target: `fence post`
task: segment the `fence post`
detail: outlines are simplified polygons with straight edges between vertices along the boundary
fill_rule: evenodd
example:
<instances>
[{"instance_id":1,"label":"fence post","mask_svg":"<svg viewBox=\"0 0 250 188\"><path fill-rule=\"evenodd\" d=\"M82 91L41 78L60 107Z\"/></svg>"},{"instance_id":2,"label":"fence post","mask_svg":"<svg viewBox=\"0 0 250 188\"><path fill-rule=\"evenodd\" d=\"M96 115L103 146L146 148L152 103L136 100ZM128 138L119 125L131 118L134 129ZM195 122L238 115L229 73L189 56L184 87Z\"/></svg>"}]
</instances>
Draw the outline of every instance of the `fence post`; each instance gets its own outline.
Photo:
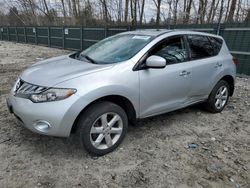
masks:
<instances>
[{"instance_id":1,"label":"fence post","mask_svg":"<svg viewBox=\"0 0 250 188\"><path fill-rule=\"evenodd\" d=\"M65 34L64 36L65 31L65 27L63 25L62 30L62 48L65 49Z\"/></svg>"},{"instance_id":2,"label":"fence post","mask_svg":"<svg viewBox=\"0 0 250 188\"><path fill-rule=\"evenodd\" d=\"M23 29L24 31L25 43L27 43L27 38L26 31L26 27L24 25Z\"/></svg>"},{"instance_id":3,"label":"fence post","mask_svg":"<svg viewBox=\"0 0 250 188\"><path fill-rule=\"evenodd\" d=\"M83 36L83 28L84 27L80 26L80 49L82 52L83 46L82 48L83 40L82 42Z\"/></svg>"},{"instance_id":4,"label":"fence post","mask_svg":"<svg viewBox=\"0 0 250 188\"><path fill-rule=\"evenodd\" d=\"M216 34L219 35L220 33L221 23L219 22L216 29Z\"/></svg>"},{"instance_id":5,"label":"fence post","mask_svg":"<svg viewBox=\"0 0 250 188\"><path fill-rule=\"evenodd\" d=\"M48 46L51 47L51 44L50 39L51 41L50 36L50 27L48 25L47 29L48 37Z\"/></svg>"},{"instance_id":6,"label":"fence post","mask_svg":"<svg viewBox=\"0 0 250 188\"><path fill-rule=\"evenodd\" d=\"M84 42L85 43L84 39L85 39L84 35L84 31L85 31L84 27L82 27L82 50L84 50L85 49L84 44L85 46Z\"/></svg>"},{"instance_id":7,"label":"fence post","mask_svg":"<svg viewBox=\"0 0 250 188\"><path fill-rule=\"evenodd\" d=\"M18 41L18 36L17 31L17 27L15 27L16 40L17 43Z\"/></svg>"},{"instance_id":8,"label":"fence post","mask_svg":"<svg viewBox=\"0 0 250 188\"><path fill-rule=\"evenodd\" d=\"M9 28L9 26L7 26L7 31L8 41L10 41Z\"/></svg>"},{"instance_id":9,"label":"fence post","mask_svg":"<svg viewBox=\"0 0 250 188\"><path fill-rule=\"evenodd\" d=\"M129 26L131 25L127 26L127 31L131 31L131 26Z\"/></svg>"},{"instance_id":10,"label":"fence post","mask_svg":"<svg viewBox=\"0 0 250 188\"><path fill-rule=\"evenodd\" d=\"M0 38L2 41L2 26L0 29Z\"/></svg>"},{"instance_id":11,"label":"fence post","mask_svg":"<svg viewBox=\"0 0 250 188\"><path fill-rule=\"evenodd\" d=\"M38 44L37 33L37 27L33 27L35 28L35 40L36 46Z\"/></svg>"},{"instance_id":12,"label":"fence post","mask_svg":"<svg viewBox=\"0 0 250 188\"><path fill-rule=\"evenodd\" d=\"M107 36L107 30L108 30L107 26L105 26L104 35L105 39Z\"/></svg>"}]
</instances>

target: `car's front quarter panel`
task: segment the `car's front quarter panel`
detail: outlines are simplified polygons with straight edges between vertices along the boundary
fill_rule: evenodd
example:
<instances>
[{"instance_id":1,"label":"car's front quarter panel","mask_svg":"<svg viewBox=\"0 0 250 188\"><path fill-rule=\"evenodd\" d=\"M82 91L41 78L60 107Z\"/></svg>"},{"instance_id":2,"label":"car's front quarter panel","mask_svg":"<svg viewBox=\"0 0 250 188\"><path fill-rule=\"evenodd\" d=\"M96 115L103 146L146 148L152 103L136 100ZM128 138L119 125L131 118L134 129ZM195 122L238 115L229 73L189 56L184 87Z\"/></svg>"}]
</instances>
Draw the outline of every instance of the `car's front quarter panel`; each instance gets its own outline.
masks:
<instances>
[{"instance_id":1,"label":"car's front quarter panel","mask_svg":"<svg viewBox=\"0 0 250 188\"><path fill-rule=\"evenodd\" d=\"M136 112L136 116L140 115L139 114L139 84L138 71L131 71L135 63L127 61L129 62L120 63L115 66L111 69L105 71L99 72L94 73L73 79L56 85L56 87L69 88L73 88L77 89L76 95L78 98L72 105L68 107L68 111L63 117L61 128L65 130L64 132L69 134L75 120L82 110L88 105L96 100L106 96L115 95L121 96L127 98L131 102L134 107Z\"/></svg>"},{"instance_id":2,"label":"car's front quarter panel","mask_svg":"<svg viewBox=\"0 0 250 188\"><path fill-rule=\"evenodd\" d=\"M14 114L20 118L25 127L34 132L41 134L53 136L67 137L70 135L72 127L77 117L86 106L100 98L111 95L117 95L125 97L131 102L135 109L137 117L139 112L139 86L138 71L133 71L134 62L130 61L119 63L118 64L109 69L97 72L94 72L61 82L53 86L59 88L73 88L77 90L76 93L65 99L59 101L35 103L28 99L16 97L14 93L15 84L9 95L8 100L12 107ZM42 131L35 128L35 123L39 121L45 121L50 124L50 128Z\"/></svg>"}]
</instances>

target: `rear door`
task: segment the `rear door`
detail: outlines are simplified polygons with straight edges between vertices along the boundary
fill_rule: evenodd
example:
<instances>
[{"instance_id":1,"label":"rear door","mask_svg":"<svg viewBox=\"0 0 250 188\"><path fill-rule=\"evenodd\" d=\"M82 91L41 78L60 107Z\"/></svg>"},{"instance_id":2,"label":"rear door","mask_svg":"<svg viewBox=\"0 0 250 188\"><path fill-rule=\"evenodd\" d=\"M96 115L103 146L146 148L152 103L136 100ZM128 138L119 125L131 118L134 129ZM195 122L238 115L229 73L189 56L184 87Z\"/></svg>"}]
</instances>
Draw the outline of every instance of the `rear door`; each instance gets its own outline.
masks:
<instances>
[{"instance_id":1,"label":"rear door","mask_svg":"<svg viewBox=\"0 0 250 188\"><path fill-rule=\"evenodd\" d=\"M221 59L220 58L217 54L219 53L219 46L216 47L212 45L212 42L211 42L209 37L201 35L187 35L187 41L189 46L190 52L190 62L189 62L192 67L192 82L189 95L191 102L194 101L201 100L207 97L207 96L210 92L210 85L222 67Z\"/></svg>"}]
</instances>

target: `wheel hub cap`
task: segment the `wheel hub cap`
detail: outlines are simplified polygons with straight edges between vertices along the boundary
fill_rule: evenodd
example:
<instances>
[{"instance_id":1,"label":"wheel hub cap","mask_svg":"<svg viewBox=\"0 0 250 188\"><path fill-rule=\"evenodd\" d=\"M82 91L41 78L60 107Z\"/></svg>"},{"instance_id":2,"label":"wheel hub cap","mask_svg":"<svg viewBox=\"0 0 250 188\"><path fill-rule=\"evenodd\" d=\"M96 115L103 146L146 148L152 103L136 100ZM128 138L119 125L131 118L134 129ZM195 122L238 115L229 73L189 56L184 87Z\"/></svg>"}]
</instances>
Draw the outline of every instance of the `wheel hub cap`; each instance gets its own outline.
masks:
<instances>
[{"instance_id":1,"label":"wheel hub cap","mask_svg":"<svg viewBox=\"0 0 250 188\"><path fill-rule=\"evenodd\" d=\"M114 145L119 139L122 133L123 129L123 123L121 117L116 113L112 112L108 112L108 113L103 114L96 119L91 128L90 135L90 139L93 146L98 149L106 149Z\"/></svg>"},{"instance_id":2,"label":"wheel hub cap","mask_svg":"<svg viewBox=\"0 0 250 188\"><path fill-rule=\"evenodd\" d=\"M218 109L220 109L224 107L227 101L228 97L228 91L227 87L223 86L221 86L218 90L215 97L215 107Z\"/></svg>"}]
</instances>

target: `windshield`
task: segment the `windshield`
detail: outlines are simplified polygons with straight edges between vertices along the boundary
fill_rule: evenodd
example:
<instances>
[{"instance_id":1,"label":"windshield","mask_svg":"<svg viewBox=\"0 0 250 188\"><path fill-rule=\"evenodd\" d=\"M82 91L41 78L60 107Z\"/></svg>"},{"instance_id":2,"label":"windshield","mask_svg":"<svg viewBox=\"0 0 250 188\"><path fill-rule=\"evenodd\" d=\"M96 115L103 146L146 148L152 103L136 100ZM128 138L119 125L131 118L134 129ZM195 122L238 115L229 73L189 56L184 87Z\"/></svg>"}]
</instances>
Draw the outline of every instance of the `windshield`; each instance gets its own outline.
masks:
<instances>
[{"instance_id":1,"label":"windshield","mask_svg":"<svg viewBox=\"0 0 250 188\"><path fill-rule=\"evenodd\" d=\"M79 59L84 58L90 61L90 62L94 62L97 64L103 64L116 63L130 59L132 57L138 52L147 44L153 39L153 37L148 35L124 34L126 35L118 35L107 38L97 43L80 53L79 58Z\"/></svg>"}]
</instances>

